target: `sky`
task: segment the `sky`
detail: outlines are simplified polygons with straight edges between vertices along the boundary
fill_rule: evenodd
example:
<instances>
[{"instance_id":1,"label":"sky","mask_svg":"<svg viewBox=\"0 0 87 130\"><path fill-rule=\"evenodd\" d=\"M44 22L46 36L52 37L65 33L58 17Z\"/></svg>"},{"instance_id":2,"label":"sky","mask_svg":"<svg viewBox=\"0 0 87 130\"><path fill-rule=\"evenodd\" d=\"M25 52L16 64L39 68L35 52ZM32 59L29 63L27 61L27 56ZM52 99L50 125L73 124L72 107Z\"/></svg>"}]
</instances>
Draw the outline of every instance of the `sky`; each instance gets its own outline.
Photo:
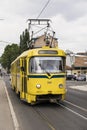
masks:
<instances>
[{"instance_id":1,"label":"sky","mask_svg":"<svg viewBox=\"0 0 87 130\"><path fill-rule=\"evenodd\" d=\"M51 19L52 23L52 27L56 33L56 38L58 38L58 47L64 50L70 50L74 52L75 53L79 52L83 52L87 51L87 0L49 0L49 2L47 6L42 13L39 18L47 18ZM0 20L0 57L4 51L5 46L12 43L18 43L19 45L20 40L20 36L25 29L25 28L29 28L28 27L27 19L30 19L37 18L43 8L44 7L48 0L0 0L0 19L4 19L2 20Z\"/></svg>"}]
</instances>

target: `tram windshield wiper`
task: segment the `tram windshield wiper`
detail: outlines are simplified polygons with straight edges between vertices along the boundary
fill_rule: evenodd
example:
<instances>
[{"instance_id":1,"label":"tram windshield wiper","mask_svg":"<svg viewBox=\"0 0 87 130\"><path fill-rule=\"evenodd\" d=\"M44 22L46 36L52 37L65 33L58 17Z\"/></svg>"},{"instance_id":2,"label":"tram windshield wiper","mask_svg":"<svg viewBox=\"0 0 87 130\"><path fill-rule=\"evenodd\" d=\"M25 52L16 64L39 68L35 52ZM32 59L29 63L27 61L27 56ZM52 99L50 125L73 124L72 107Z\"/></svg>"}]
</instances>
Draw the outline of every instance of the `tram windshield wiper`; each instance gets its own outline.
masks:
<instances>
[{"instance_id":1,"label":"tram windshield wiper","mask_svg":"<svg viewBox=\"0 0 87 130\"><path fill-rule=\"evenodd\" d=\"M41 64L38 65L42 68L40 69L44 70L47 74L49 76L51 76L50 72L49 72L43 68Z\"/></svg>"},{"instance_id":2,"label":"tram windshield wiper","mask_svg":"<svg viewBox=\"0 0 87 130\"><path fill-rule=\"evenodd\" d=\"M49 72L45 70L45 71L49 77L50 76L51 76L50 72Z\"/></svg>"}]
</instances>

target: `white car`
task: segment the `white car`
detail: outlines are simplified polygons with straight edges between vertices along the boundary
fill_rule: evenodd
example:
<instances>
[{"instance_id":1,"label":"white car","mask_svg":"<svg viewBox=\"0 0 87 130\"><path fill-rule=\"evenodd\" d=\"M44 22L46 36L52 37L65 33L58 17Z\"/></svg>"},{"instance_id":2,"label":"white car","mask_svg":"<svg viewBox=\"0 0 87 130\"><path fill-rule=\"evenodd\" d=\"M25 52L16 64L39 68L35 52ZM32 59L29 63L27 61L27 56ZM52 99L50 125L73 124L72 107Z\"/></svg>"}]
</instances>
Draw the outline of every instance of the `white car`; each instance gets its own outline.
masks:
<instances>
[{"instance_id":1,"label":"white car","mask_svg":"<svg viewBox=\"0 0 87 130\"><path fill-rule=\"evenodd\" d=\"M77 76L76 80L79 81L86 81L86 75L81 75Z\"/></svg>"}]
</instances>

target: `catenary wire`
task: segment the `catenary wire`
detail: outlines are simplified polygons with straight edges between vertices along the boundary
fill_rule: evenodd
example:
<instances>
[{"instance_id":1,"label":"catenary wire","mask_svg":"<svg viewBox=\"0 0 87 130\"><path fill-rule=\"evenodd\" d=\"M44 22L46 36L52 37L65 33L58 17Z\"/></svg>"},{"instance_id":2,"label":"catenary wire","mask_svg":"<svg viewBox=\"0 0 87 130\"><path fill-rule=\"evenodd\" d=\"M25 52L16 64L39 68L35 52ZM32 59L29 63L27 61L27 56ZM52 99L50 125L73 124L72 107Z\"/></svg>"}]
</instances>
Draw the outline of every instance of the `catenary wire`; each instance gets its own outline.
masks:
<instances>
[{"instance_id":1,"label":"catenary wire","mask_svg":"<svg viewBox=\"0 0 87 130\"><path fill-rule=\"evenodd\" d=\"M49 4L50 0L48 0L44 7L43 7L41 11L37 17L36 19L38 19L43 12L47 6Z\"/></svg>"}]
</instances>

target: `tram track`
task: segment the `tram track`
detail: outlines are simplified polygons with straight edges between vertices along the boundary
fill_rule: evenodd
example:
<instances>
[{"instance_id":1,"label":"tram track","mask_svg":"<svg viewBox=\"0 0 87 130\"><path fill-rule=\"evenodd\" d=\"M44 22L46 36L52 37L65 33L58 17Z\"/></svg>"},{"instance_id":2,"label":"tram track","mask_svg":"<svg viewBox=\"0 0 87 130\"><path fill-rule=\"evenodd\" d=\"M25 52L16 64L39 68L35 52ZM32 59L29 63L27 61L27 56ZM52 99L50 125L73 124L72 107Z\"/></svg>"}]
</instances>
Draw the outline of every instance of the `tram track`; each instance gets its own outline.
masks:
<instances>
[{"instance_id":1,"label":"tram track","mask_svg":"<svg viewBox=\"0 0 87 130\"><path fill-rule=\"evenodd\" d=\"M78 112L76 109L80 109L79 110L86 113L87 111L86 109L76 105L66 100L65 101L58 103L57 102L55 107L55 105L52 107L49 106L48 111L47 111L47 107L45 112L44 108L43 110L37 106L36 107L32 107L32 108L34 111L35 112L42 118L51 130L56 130L56 128L55 124L53 123L51 118L49 118L48 113L46 112L51 111L53 111L56 115L59 114L60 111L63 111L63 109L68 111L73 114L75 115L73 116L75 116L82 119L83 120L87 121L87 117L83 114ZM70 108L72 107L74 107L75 110L72 109L74 108ZM69 105L72 106L70 107L69 108ZM58 127L57 129L58 130Z\"/></svg>"},{"instance_id":2,"label":"tram track","mask_svg":"<svg viewBox=\"0 0 87 130\"><path fill-rule=\"evenodd\" d=\"M37 107L32 107L33 111L37 113L45 122L51 130L56 130L52 123L51 124L50 118L49 120L45 113L41 112L39 107L35 108Z\"/></svg>"}]
</instances>

